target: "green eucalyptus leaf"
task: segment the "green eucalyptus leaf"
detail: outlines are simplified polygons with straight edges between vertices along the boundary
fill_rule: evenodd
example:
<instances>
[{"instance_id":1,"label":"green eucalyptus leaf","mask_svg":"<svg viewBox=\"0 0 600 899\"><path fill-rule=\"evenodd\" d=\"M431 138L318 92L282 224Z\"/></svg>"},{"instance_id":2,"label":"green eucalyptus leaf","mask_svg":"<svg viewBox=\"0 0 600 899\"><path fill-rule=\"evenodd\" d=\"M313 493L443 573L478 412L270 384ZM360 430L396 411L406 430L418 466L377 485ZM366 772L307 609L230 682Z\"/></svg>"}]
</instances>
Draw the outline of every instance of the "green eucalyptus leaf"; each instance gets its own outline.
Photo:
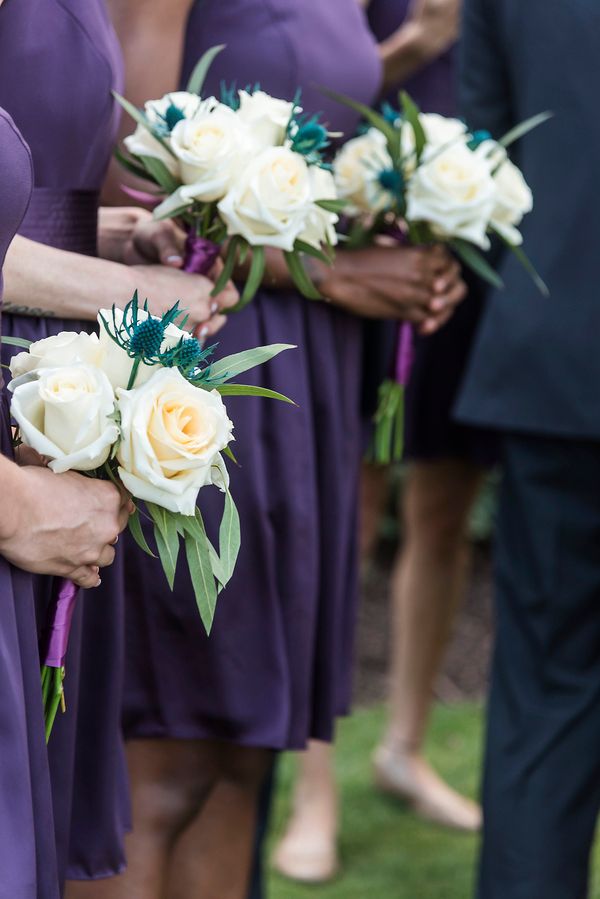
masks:
<instances>
[{"instance_id":1,"label":"green eucalyptus leaf","mask_svg":"<svg viewBox=\"0 0 600 899\"><path fill-rule=\"evenodd\" d=\"M451 247L465 265L476 273L481 278L492 286L498 289L503 288L504 284L501 278L490 265L478 249L466 241L458 239L455 239L449 242Z\"/></svg>"},{"instance_id":2,"label":"green eucalyptus leaf","mask_svg":"<svg viewBox=\"0 0 600 899\"><path fill-rule=\"evenodd\" d=\"M259 347L221 358L211 365L210 372L210 381L219 380L223 383L251 369L268 361L284 351L297 348L293 345L283 344L273 344Z\"/></svg>"},{"instance_id":3,"label":"green eucalyptus leaf","mask_svg":"<svg viewBox=\"0 0 600 899\"><path fill-rule=\"evenodd\" d=\"M200 616L207 634L211 632L217 601L217 589L210 556L209 545L201 515L198 510L196 519L201 528L202 538L198 539L196 535L187 532L184 541L188 567Z\"/></svg>"},{"instance_id":4,"label":"green eucalyptus leaf","mask_svg":"<svg viewBox=\"0 0 600 899\"><path fill-rule=\"evenodd\" d=\"M172 194L180 187L180 183L169 171L164 163L160 160L154 157L146 156L139 156L147 171L156 183L168 194Z\"/></svg>"},{"instance_id":5,"label":"green eucalyptus leaf","mask_svg":"<svg viewBox=\"0 0 600 899\"><path fill-rule=\"evenodd\" d=\"M294 246L294 253L303 253L319 260L330 266L332 262L331 258L323 251L302 240L296 239Z\"/></svg>"},{"instance_id":6,"label":"green eucalyptus leaf","mask_svg":"<svg viewBox=\"0 0 600 899\"><path fill-rule=\"evenodd\" d=\"M550 111L545 111L529 118L512 129L498 141L503 147L507 148L521 138L553 117L554 113Z\"/></svg>"},{"instance_id":7,"label":"green eucalyptus leaf","mask_svg":"<svg viewBox=\"0 0 600 899\"><path fill-rule=\"evenodd\" d=\"M215 389L223 396L254 396L272 399L295 405L295 402L284 395L270 389L251 385L243 385L235 383L219 385Z\"/></svg>"},{"instance_id":8,"label":"green eucalyptus leaf","mask_svg":"<svg viewBox=\"0 0 600 899\"><path fill-rule=\"evenodd\" d=\"M151 180L148 171L141 165L136 162L135 159L127 156L117 147L114 151L113 155L120 165L136 177L145 180Z\"/></svg>"},{"instance_id":9,"label":"green eucalyptus leaf","mask_svg":"<svg viewBox=\"0 0 600 899\"><path fill-rule=\"evenodd\" d=\"M162 566L171 590L173 589L179 551L179 534L177 520L177 516L158 506L153 503L146 503L147 507L155 525L154 533Z\"/></svg>"},{"instance_id":10,"label":"green eucalyptus leaf","mask_svg":"<svg viewBox=\"0 0 600 899\"><path fill-rule=\"evenodd\" d=\"M29 349L31 345L32 341L22 338L12 337L5 335L0 338L0 343L4 344L4 345L17 347L25 349Z\"/></svg>"},{"instance_id":11,"label":"green eucalyptus leaf","mask_svg":"<svg viewBox=\"0 0 600 899\"><path fill-rule=\"evenodd\" d=\"M550 295L550 290L535 268L533 264L522 248L521 246L511 244L498 230L494 229L494 232L511 251L531 278L539 292L547 299Z\"/></svg>"},{"instance_id":12,"label":"green eucalyptus leaf","mask_svg":"<svg viewBox=\"0 0 600 899\"><path fill-rule=\"evenodd\" d=\"M397 158L400 146L400 130L395 127L382 116L368 106L345 95L326 88L321 88L321 92L332 99L355 110L372 126L383 133L387 141L392 154L393 159Z\"/></svg>"},{"instance_id":13,"label":"green eucalyptus leaf","mask_svg":"<svg viewBox=\"0 0 600 899\"><path fill-rule=\"evenodd\" d=\"M418 107L406 92L402 91L400 95L401 108L402 108L405 121L412 128L415 140L415 146L417 162L419 162L427 142L426 135L420 120L420 111Z\"/></svg>"},{"instance_id":14,"label":"green eucalyptus leaf","mask_svg":"<svg viewBox=\"0 0 600 899\"><path fill-rule=\"evenodd\" d=\"M224 49L226 45L222 44L208 49L202 56L194 68L187 84L187 91L200 96L209 70L216 56Z\"/></svg>"},{"instance_id":15,"label":"green eucalyptus leaf","mask_svg":"<svg viewBox=\"0 0 600 899\"><path fill-rule=\"evenodd\" d=\"M151 557L156 558L155 554L151 550L146 540L141 524L139 510L136 508L134 513L130 516L128 524L129 529L136 543L140 549Z\"/></svg>"},{"instance_id":16,"label":"green eucalyptus leaf","mask_svg":"<svg viewBox=\"0 0 600 899\"><path fill-rule=\"evenodd\" d=\"M289 273L299 291L307 298L313 300L321 300L322 296L315 286L312 282L302 263L300 256L296 253L284 252L284 256Z\"/></svg>"},{"instance_id":17,"label":"green eucalyptus leaf","mask_svg":"<svg viewBox=\"0 0 600 899\"><path fill-rule=\"evenodd\" d=\"M242 239L238 236L234 236L230 241L228 246L222 271L217 280L211 293L212 296L215 296L223 290L231 279L235 268L239 249Z\"/></svg>"},{"instance_id":18,"label":"green eucalyptus leaf","mask_svg":"<svg viewBox=\"0 0 600 899\"><path fill-rule=\"evenodd\" d=\"M239 513L228 489L225 495L224 511L219 531L219 555L225 579L224 586L228 583L234 572L241 544L241 537Z\"/></svg>"},{"instance_id":19,"label":"green eucalyptus leaf","mask_svg":"<svg viewBox=\"0 0 600 899\"><path fill-rule=\"evenodd\" d=\"M239 465L236 457L230 447L231 446L227 446L222 450L222 454L231 460L235 465Z\"/></svg>"},{"instance_id":20,"label":"green eucalyptus leaf","mask_svg":"<svg viewBox=\"0 0 600 899\"><path fill-rule=\"evenodd\" d=\"M229 310L229 313L238 312L245 308L252 300L261 284L263 278L266 265L265 250L264 246L254 246L252 249L252 255L249 272L246 281L240 300L236 306Z\"/></svg>"},{"instance_id":21,"label":"green eucalyptus leaf","mask_svg":"<svg viewBox=\"0 0 600 899\"><path fill-rule=\"evenodd\" d=\"M343 213L348 205L348 201L343 199L322 199L315 201L315 205L322 209L331 213L338 214Z\"/></svg>"}]
</instances>

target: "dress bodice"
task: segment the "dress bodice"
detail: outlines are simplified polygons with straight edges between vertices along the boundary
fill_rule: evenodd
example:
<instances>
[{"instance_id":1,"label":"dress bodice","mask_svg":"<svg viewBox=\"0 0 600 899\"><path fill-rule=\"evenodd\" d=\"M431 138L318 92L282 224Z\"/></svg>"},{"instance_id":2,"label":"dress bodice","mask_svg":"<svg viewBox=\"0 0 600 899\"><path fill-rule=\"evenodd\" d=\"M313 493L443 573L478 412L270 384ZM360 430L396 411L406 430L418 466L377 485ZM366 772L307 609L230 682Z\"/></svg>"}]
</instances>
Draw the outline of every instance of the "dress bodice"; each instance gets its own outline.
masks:
<instances>
[{"instance_id":1,"label":"dress bodice","mask_svg":"<svg viewBox=\"0 0 600 899\"><path fill-rule=\"evenodd\" d=\"M225 44L226 48L215 60L207 82L207 89L217 93L221 81L236 82L238 87L259 83L262 89L284 99L292 99L298 88L302 88L302 106L307 113L322 111L331 128L352 135L357 123L357 116L349 109L323 95L318 88L324 87L344 93L369 104L375 99L380 84L381 68L376 46L362 10L356 0L303 0L299 3L282 0L196 0L188 22L182 83L186 81L197 60L205 50L216 44Z\"/></svg>"},{"instance_id":2,"label":"dress bodice","mask_svg":"<svg viewBox=\"0 0 600 899\"><path fill-rule=\"evenodd\" d=\"M0 105L9 111L31 149L33 159L36 187L70 190L98 190L102 184L116 135L118 121L116 105L110 91L121 84L122 66L119 48L103 0L6 0L0 9Z\"/></svg>"},{"instance_id":3,"label":"dress bodice","mask_svg":"<svg viewBox=\"0 0 600 899\"><path fill-rule=\"evenodd\" d=\"M1 272L7 249L22 221L30 198L32 185L32 174L31 157L28 148L9 115L0 108L0 143L2 164L0 166L0 302L2 291L2 276Z\"/></svg>"},{"instance_id":4,"label":"dress bodice","mask_svg":"<svg viewBox=\"0 0 600 899\"><path fill-rule=\"evenodd\" d=\"M397 106L397 95L400 88L406 89L425 112L437 112L444 115L455 115L457 108L457 59L456 46L448 51L421 70L404 84L397 86L387 99ZM397 30L406 19L412 0L371 0L368 11L369 22L373 32L378 41L383 41Z\"/></svg>"}]
</instances>

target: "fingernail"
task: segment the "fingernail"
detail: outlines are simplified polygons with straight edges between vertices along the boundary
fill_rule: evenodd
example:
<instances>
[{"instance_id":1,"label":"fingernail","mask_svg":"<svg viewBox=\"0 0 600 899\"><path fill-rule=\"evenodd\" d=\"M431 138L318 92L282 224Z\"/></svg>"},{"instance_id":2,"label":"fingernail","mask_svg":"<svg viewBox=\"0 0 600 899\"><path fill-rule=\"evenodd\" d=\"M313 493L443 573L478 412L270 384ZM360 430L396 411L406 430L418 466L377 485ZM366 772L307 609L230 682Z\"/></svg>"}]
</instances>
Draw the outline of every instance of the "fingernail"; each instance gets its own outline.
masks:
<instances>
[{"instance_id":1,"label":"fingernail","mask_svg":"<svg viewBox=\"0 0 600 899\"><path fill-rule=\"evenodd\" d=\"M430 308L435 311L441 311L445 308L447 304L445 298L435 298L430 304Z\"/></svg>"},{"instance_id":2,"label":"fingernail","mask_svg":"<svg viewBox=\"0 0 600 899\"><path fill-rule=\"evenodd\" d=\"M446 283L445 279L438 279L434 284L434 288L436 292L441 293L446 290Z\"/></svg>"},{"instance_id":3,"label":"fingernail","mask_svg":"<svg viewBox=\"0 0 600 899\"><path fill-rule=\"evenodd\" d=\"M219 305L217 301L213 301L211 304L210 310L213 315L219 310Z\"/></svg>"},{"instance_id":4,"label":"fingernail","mask_svg":"<svg viewBox=\"0 0 600 899\"><path fill-rule=\"evenodd\" d=\"M183 263L183 259L180 255L174 254L169 256L168 256L166 260L167 264L174 265L180 265Z\"/></svg>"},{"instance_id":5,"label":"fingernail","mask_svg":"<svg viewBox=\"0 0 600 899\"><path fill-rule=\"evenodd\" d=\"M199 334L199 340L203 340L208 334L209 329L207 325L205 325L200 329Z\"/></svg>"}]
</instances>

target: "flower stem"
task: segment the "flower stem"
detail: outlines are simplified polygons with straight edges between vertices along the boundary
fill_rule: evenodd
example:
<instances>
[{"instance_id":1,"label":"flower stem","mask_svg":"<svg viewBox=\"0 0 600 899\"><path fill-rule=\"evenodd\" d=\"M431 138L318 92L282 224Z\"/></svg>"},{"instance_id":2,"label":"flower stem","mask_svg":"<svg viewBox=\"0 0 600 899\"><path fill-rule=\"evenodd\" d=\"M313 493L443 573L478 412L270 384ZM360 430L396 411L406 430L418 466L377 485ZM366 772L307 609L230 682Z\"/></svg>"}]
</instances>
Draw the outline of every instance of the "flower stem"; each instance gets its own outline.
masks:
<instances>
[{"instance_id":1,"label":"flower stem","mask_svg":"<svg viewBox=\"0 0 600 899\"><path fill-rule=\"evenodd\" d=\"M127 386L127 390L131 390L135 383L140 364L140 358L136 358L134 361Z\"/></svg>"}]
</instances>

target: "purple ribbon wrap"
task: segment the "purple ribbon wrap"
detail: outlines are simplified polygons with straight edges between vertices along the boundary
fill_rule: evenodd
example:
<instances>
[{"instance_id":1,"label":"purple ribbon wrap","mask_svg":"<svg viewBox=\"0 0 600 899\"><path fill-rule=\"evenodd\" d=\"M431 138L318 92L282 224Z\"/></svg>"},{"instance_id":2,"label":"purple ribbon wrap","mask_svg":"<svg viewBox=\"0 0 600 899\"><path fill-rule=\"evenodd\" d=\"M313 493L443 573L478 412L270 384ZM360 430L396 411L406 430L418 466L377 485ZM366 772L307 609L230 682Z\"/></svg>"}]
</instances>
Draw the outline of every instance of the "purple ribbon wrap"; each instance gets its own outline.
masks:
<instances>
[{"instance_id":1,"label":"purple ribbon wrap","mask_svg":"<svg viewBox=\"0 0 600 899\"><path fill-rule=\"evenodd\" d=\"M406 387L410 379L415 357L414 335L412 325L408 322L403 322L399 329L396 356L395 379L401 386Z\"/></svg>"},{"instance_id":2,"label":"purple ribbon wrap","mask_svg":"<svg viewBox=\"0 0 600 899\"><path fill-rule=\"evenodd\" d=\"M79 588L70 580L60 579L57 583L50 612L51 620L47 630L47 645L44 662L47 667L62 668L64 664L75 606Z\"/></svg>"},{"instance_id":3,"label":"purple ribbon wrap","mask_svg":"<svg viewBox=\"0 0 600 899\"><path fill-rule=\"evenodd\" d=\"M189 233L186 239L185 250L185 259L183 269L185 272L205 275L208 274L214 265L220 253L220 246L209 239L203 237L199 237Z\"/></svg>"}]
</instances>

